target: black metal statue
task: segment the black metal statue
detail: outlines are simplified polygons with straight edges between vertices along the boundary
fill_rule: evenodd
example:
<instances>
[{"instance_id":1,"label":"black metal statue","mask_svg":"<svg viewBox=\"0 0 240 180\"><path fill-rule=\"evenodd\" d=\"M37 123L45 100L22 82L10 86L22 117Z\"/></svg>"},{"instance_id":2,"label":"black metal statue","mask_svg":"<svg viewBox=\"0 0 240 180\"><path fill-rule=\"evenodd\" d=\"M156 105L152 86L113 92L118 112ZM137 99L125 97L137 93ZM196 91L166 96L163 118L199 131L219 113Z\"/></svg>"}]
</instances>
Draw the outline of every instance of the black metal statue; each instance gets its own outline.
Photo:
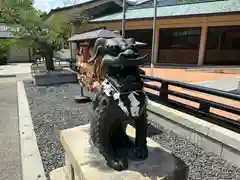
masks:
<instances>
[{"instance_id":1,"label":"black metal statue","mask_svg":"<svg viewBox=\"0 0 240 180\"><path fill-rule=\"evenodd\" d=\"M97 30L97 32L80 35L78 35L78 51L77 61L75 70L78 74L79 83L81 84L82 94L74 99L78 103L85 103L92 102L90 129L90 148L93 154L96 148L104 157L109 167L115 170L120 171L128 169L129 165L128 157L134 160L144 160L148 157L147 136L147 130L148 126L147 119L147 97L144 90L144 83L140 75L146 73L138 67L143 64L147 55L140 57L137 46L147 44L138 42L131 38L125 39L106 30ZM169 173L166 171L160 171L159 174L151 174L155 177L164 177L172 179L187 179L188 169L184 162L176 157L171 157L169 164ZM128 124L135 126L135 139L126 135L126 128ZM93 99L83 95L83 87L90 91L96 93ZM159 150L164 152L165 150L160 148ZM100 160L102 157L96 159Z\"/></svg>"},{"instance_id":2,"label":"black metal statue","mask_svg":"<svg viewBox=\"0 0 240 180\"><path fill-rule=\"evenodd\" d=\"M147 99L143 87L143 82L139 74L144 73L138 66L138 65L142 64L145 57L139 57L134 39L126 39L119 37L109 39L101 38L97 39L93 48L93 56L88 62L88 64L94 64L94 78L98 81L100 85L96 93L95 99L93 101L94 116L90 124L91 139L95 146L104 157L106 159L108 166L118 171L120 171L128 168L128 157L134 160L145 160L148 156L148 151L146 143L147 133L147 118L146 111ZM134 125L136 129L136 137L134 141L129 138L125 131L127 125L130 121L134 121Z\"/></svg>"}]
</instances>

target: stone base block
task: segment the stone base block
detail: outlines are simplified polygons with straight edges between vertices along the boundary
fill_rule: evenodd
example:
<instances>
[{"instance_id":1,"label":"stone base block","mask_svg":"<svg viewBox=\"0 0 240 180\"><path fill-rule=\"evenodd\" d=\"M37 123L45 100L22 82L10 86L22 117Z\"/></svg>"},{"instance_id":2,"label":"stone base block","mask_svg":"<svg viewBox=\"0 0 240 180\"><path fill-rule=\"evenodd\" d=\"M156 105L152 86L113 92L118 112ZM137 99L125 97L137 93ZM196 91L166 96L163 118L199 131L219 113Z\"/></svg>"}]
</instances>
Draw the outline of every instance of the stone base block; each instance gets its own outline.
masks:
<instances>
[{"instance_id":1,"label":"stone base block","mask_svg":"<svg viewBox=\"0 0 240 180\"><path fill-rule=\"evenodd\" d=\"M56 84L71 83L76 83L78 82L76 73L72 72L68 70L64 70L62 71L50 72L38 73L34 73L33 75L34 85L40 86L44 86Z\"/></svg>"},{"instance_id":2,"label":"stone base block","mask_svg":"<svg viewBox=\"0 0 240 180\"><path fill-rule=\"evenodd\" d=\"M60 168L58 168L52 171L51 171L49 175L51 180L68 180L66 176L65 170L66 166Z\"/></svg>"},{"instance_id":3,"label":"stone base block","mask_svg":"<svg viewBox=\"0 0 240 180\"><path fill-rule=\"evenodd\" d=\"M90 97L86 96L75 96L74 99L75 102L79 104L86 103L88 103L92 101Z\"/></svg>"},{"instance_id":4,"label":"stone base block","mask_svg":"<svg viewBox=\"0 0 240 180\"><path fill-rule=\"evenodd\" d=\"M150 180L154 179L169 180L186 180L188 177L188 168L184 162L180 158L176 157L170 152L162 147L157 143L150 139L147 139L149 151L149 156L146 160L142 161L129 161L129 169L120 172L110 169L106 164L106 162L102 155L98 153L97 149L93 146L90 140L89 131L89 125L86 125L61 131L60 135L61 137L61 142L65 151L65 155L67 160L66 165L67 166L68 180L119 180L117 179L126 180ZM127 126L127 134L134 138L135 134L135 129L131 126Z\"/></svg>"}]
</instances>

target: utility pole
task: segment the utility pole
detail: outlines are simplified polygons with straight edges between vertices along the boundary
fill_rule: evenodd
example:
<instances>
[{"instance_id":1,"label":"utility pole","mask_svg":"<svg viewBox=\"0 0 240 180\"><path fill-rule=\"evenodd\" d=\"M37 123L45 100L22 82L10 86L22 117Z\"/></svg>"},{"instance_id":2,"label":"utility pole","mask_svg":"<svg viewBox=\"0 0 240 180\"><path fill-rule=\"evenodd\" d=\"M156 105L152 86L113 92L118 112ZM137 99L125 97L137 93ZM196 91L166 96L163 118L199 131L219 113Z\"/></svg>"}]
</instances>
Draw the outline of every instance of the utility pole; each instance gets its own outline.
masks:
<instances>
[{"instance_id":1,"label":"utility pole","mask_svg":"<svg viewBox=\"0 0 240 180\"><path fill-rule=\"evenodd\" d=\"M156 41L156 25L157 9L157 0L154 0L154 9L153 7L154 11L153 26L152 42L152 47L151 62L151 76L153 76L154 64L153 65L154 61L154 58L156 50L156 45L155 47Z\"/></svg>"},{"instance_id":2,"label":"utility pole","mask_svg":"<svg viewBox=\"0 0 240 180\"><path fill-rule=\"evenodd\" d=\"M70 42L70 51L71 55L71 59L72 61L74 57L73 56L73 51L72 53L73 49L72 51L73 46L72 48L72 42ZM73 34L72 31L74 24L72 23L70 23L70 38ZM73 0L73 5L77 4L76 3L76 0Z\"/></svg>"},{"instance_id":3,"label":"utility pole","mask_svg":"<svg viewBox=\"0 0 240 180\"><path fill-rule=\"evenodd\" d=\"M123 10L122 25L122 33L121 34L123 38L124 38L126 34L125 35L126 23L126 0L123 0L123 4L122 5Z\"/></svg>"},{"instance_id":4,"label":"utility pole","mask_svg":"<svg viewBox=\"0 0 240 180\"><path fill-rule=\"evenodd\" d=\"M69 42L70 47L71 59L72 61L73 59L73 53L72 50L73 52L72 47L72 42ZM70 23L70 38L72 35L72 25L74 24Z\"/></svg>"}]
</instances>

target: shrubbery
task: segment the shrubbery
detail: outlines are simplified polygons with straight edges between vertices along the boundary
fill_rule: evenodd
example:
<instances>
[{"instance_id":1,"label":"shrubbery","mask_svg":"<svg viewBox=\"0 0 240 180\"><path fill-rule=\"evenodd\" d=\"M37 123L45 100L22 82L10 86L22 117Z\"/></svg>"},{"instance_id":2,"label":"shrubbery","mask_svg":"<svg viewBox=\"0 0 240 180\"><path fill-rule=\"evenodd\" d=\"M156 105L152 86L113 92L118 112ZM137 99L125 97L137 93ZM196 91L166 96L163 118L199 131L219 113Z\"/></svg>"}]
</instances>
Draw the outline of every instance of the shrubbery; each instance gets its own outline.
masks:
<instances>
[{"instance_id":1,"label":"shrubbery","mask_svg":"<svg viewBox=\"0 0 240 180\"><path fill-rule=\"evenodd\" d=\"M4 65L7 64L8 57L9 53L9 49L11 44L11 40L0 40L0 65Z\"/></svg>"}]
</instances>

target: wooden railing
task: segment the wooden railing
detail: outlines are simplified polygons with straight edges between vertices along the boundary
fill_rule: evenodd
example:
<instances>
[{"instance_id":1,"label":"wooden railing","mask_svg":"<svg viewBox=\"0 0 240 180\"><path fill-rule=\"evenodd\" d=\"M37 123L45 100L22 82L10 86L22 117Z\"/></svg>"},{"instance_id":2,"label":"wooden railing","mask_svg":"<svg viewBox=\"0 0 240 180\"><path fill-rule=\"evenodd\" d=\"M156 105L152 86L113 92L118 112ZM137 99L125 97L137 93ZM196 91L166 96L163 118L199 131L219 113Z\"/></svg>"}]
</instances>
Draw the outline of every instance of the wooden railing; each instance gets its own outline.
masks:
<instances>
[{"instance_id":1,"label":"wooden railing","mask_svg":"<svg viewBox=\"0 0 240 180\"><path fill-rule=\"evenodd\" d=\"M161 78L142 75L142 77L145 81L144 86L147 89L149 89L159 93L151 93L153 92L146 91L149 98L154 101L171 107L187 113L193 115L202 119L218 125L236 132L240 133L240 106L236 107L226 104L222 102L218 102L184 93L180 91L173 90L168 87L184 88L184 90L188 90L215 96L226 99L235 101L240 102L240 95L229 93L227 92L200 86L176 81L168 80L161 79ZM212 108L227 112L233 114L238 117L238 120L228 117L217 114L210 111L210 108ZM172 96L200 104L197 106L191 106L187 103L179 102L173 98L169 98L169 96ZM161 84L160 86L152 85L146 82L156 82Z\"/></svg>"}]
</instances>

